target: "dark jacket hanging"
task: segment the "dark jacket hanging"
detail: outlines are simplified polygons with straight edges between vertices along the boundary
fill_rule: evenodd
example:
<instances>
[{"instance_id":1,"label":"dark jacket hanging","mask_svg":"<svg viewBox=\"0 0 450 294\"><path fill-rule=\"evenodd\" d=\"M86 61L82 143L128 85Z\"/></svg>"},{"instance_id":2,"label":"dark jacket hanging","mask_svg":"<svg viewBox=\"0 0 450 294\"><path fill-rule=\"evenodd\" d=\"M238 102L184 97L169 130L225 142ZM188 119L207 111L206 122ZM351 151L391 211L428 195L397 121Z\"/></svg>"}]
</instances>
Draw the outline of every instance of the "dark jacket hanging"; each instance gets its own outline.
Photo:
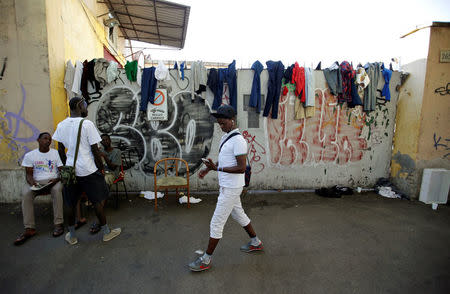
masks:
<instances>
[{"instance_id":1,"label":"dark jacket hanging","mask_svg":"<svg viewBox=\"0 0 450 294\"><path fill-rule=\"evenodd\" d=\"M284 72L284 66L281 61L276 62L274 61L268 61L266 62L268 73L269 73L268 88L267 97L263 114L266 118L271 110L271 117L276 120L278 116L278 107L280 95L281 88L281 84Z\"/></svg>"}]
</instances>

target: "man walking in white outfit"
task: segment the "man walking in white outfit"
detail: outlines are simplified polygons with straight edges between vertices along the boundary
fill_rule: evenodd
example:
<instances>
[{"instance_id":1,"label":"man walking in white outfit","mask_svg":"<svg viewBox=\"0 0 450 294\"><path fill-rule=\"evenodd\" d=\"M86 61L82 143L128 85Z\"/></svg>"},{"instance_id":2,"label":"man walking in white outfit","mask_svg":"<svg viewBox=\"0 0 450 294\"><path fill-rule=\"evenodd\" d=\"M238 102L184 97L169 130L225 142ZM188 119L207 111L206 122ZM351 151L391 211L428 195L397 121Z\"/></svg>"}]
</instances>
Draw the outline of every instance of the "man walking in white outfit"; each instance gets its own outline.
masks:
<instances>
[{"instance_id":1,"label":"man walking in white outfit","mask_svg":"<svg viewBox=\"0 0 450 294\"><path fill-rule=\"evenodd\" d=\"M216 118L223 132L227 133L221 138L218 162L214 163L210 158L204 162L207 167L199 172L199 177L202 179L211 170L218 172L220 191L215 211L210 224L210 236L207 250L204 255L188 265L192 271L203 271L211 268L211 257L219 241L222 237L223 228L230 214L246 231L251 239L249 243L241 247L241 251L245 252L262 251L263 247L262 243L257 236L251 224L250 220L243 210L240 197L245 181L244 173L246 168L247 143L236 127L235 119L236 115L234 108L228 105L223 105L218 108L217 113L213 114Z\"/></svg>"}]
</instances>

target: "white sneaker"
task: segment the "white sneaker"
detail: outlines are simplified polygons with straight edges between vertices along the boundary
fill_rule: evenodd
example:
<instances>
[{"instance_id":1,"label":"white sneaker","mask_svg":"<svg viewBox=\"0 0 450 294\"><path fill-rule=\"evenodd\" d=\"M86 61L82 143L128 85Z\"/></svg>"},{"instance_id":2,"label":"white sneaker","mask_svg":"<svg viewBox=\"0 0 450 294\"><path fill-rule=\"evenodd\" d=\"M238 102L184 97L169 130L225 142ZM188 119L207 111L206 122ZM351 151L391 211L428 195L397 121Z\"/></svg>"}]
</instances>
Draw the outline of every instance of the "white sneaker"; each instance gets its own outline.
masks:
<instances>
[{"instance_id":1,"label":"white sneaker","mask_svg":"<svg viewBox=\"0 0 450 294\"><path fill-rule=\"evenodd\" d=\"M65 239L70 245L74 245L78 243L78 239L75 237L70 237L70 232L69 232L65 235Z\"/></svg>"},{"instance_id":2,"label":"white sneaker","mask_svg":"<svg viewBox=\"0 0 450 294\"><path fill-rule=\"evenodd\" d=\"M121 234L121 228L116 228L111 230L110 229L110 233L106 234L103 235L103 241L109 241Z\"/></svg>"}]
</instances>

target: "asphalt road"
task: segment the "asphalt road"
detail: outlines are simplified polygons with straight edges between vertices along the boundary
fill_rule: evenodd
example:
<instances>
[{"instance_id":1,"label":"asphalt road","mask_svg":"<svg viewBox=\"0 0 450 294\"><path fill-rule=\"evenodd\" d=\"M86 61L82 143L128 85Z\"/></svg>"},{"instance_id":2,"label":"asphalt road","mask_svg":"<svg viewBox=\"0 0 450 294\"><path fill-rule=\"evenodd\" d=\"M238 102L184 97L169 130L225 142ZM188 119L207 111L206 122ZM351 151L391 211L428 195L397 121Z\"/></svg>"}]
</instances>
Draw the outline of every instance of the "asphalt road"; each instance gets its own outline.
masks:
<instances>
[{"instance_id":1,"label":"asphalt road","mask_svg":"<svg viewBox=\"0 0 450 294\"><path fill-rule=\"evenodd\" d=\"M51 203L36 204L36 218L38 234L20 247L13 246L13 241L23 229L20 204L0 204L0 230L2 237L0 259L0 288L2 293L450 293L450 206L442 205L435 211L421 202L384 198L373 193L356 194L337 199L323 198L310 193L247 194L243 200L243 205L251 219L257 233L264 243L265 252L250 254L240 252L239 247L248 241L245 231L230 218L224 230L224 235L213 256L212 269L199 273L190 272L186 265L197 257L196 250L205 250L209 234L209 222L213 212L217 195L196 195L204 200L188 209L172 195L159 201L159 211L154 213L153 202L136 196L130 197L131 201L121 200L119 209L107 208L107 218L111 227L121 226L123 234L107 243L101 241L101 235L90 235L86 225L77 231L79 243L73 247L65 243L63 236L56 238L51 237L52 225ZM89 223L95 220L93 210L87 210Z\"/></svg>"}]
</instances>

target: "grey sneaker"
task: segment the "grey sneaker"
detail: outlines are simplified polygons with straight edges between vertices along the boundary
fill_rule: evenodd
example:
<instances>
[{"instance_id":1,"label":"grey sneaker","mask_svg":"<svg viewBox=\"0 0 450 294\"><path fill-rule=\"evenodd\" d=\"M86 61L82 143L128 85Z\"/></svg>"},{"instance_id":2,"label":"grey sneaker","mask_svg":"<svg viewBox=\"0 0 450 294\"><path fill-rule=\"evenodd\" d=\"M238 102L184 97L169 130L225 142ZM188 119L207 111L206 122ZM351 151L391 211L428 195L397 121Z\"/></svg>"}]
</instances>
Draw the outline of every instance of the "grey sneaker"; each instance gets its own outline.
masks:
<instances>
[{"instance_id":1,"label":"grey sneaker","mask_svg":"<svg viewBox=\"0 0 450 294\"><path fill-rule=\"evenodd\" d=\"M121 231L121 228L116 228L111 230L110 229L110 233L106 234L103 235L103 241L105 241L106 242L111 240L119 235L120 235Z\"/></svg>"},{"instance_id":2,"label":"grey sneaker","mask_svg":"<svg viewBox=\"0 0 450 294\"><path fill-rule=\"evenodd\" d=\"M257 246L252 246L250 241L249 243L240 247L240 250L243 252L249 253L255 251L261 251L263 250L263 246L262 242Z\"/></svg>"},{"instance_id":3,"label":"grey sneaker","mask_svg":"<svg viewBox=\"0 0 450 294\"><path fill-rule=\"evenodd\" d=\"M78 241L76 237L72 237L70 236L70 232L69 232L65 235L65 239L70 245L74 245L78 243Z\"/></svg>"},{"instance_id":4,"label":"grey sneaker","mask_svg":"<svg viewBox=\"0 0 450 294\"><path fill-rule=\"evenodd\" d=\"M204 263L202 257L198 257L195 261L190 263L189 266L190 270L196 272L204 271L210 268L211 266L211 262L208 264Z\"/></svg>"}]
</instances>

